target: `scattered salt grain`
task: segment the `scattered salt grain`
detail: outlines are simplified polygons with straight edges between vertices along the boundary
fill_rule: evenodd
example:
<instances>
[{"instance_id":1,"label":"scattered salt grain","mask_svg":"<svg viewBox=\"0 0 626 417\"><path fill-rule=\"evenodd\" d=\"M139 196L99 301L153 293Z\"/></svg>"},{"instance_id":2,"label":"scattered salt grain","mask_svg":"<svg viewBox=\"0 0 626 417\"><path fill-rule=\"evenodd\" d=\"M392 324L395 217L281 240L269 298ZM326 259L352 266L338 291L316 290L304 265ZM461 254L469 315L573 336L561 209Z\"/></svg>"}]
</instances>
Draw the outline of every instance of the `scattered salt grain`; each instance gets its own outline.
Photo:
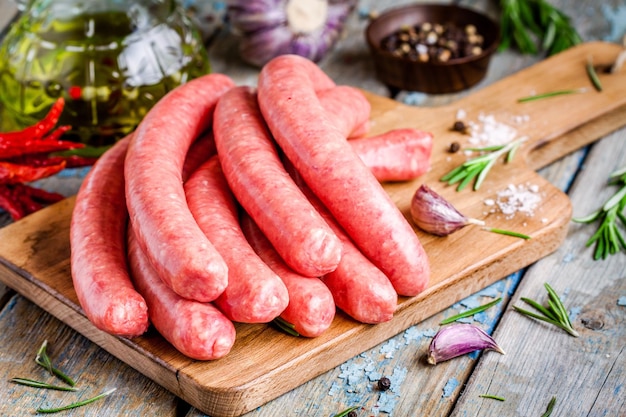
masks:
<instances>
[{"instance_id":1,"label":"scattered salt grain","mask_svg":"<svg viewBox=\"0 0 626 417\"><path fill-rule=\"evenodd\" d=\"M493 207L491 211L492 213L497 210L503 214L509 219L514 217L518 213L525 214L531 218L542 199L539 187L534 184L522 184L518 185L510 184L507 188L501 191L497 192L495 199L484 199L485 206Z\"/></svg>"},{"instance_id":2,"label":"scattered salt grain","mask_svg":"<svg viewBox=\"0 0 626 417\"><path fill-rule=\"evenodd\" d=\"M470 137L469 139L469 143L475 146L493 146L507 144L515 140L518 134L517 129L507 124L497 121L494 115L479 114L477 121L469 121L468 124Z\"/></svg>"}]
</instances>

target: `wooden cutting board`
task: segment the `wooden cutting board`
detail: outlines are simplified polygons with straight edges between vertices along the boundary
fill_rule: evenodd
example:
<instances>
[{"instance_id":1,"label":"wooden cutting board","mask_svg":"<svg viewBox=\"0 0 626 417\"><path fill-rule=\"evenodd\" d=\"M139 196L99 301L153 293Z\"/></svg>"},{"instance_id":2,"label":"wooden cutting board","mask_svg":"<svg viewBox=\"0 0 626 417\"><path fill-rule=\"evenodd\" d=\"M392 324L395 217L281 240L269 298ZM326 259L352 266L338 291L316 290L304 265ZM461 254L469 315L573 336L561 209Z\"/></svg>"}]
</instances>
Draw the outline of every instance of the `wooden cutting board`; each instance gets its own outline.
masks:
<instances>
[{"instance_id":1,"label":"wooden cutting board","mask_svg":"<svg viewBox=\"0 0 626 417\"><path fill-rule=\"evenodd\" d=\"M96 329L84 316L72 287L69 262L69 225L74 199L70 198L38 212L0 230L0 280L120 359L210 416L229 417L243 414L319 375L498 280L553 252L566 237L572 210L568 197L537 174L536 169L626 124L626 69L618 74L599 74L604 87L602 92L595 91L586 73L585 65L590 55L596 65L610 65L622 49L615 44L588 43L546 60L483 89L449 106L434 108L410 107L389 99L368 94L372 107L372 134L400 127L415 127L433 132L435 138L431 171L415 181L384 185L386 189L408 219L411 196L420 184L427 183L468 216L483 219L491 226L525 233L533 238L526 240L489 233L470 226L444 238L430 236L416 230L428 254L432 270L432 279L426 291L415 297L401 299L394 320L378 325L360 325L339 312L330 329L320 337L312 339L290 337L266 325L237 325L238 336L234 348L225 358L210 362L190 360L179 353L154 331L133 340L111 336ZM446 149L453 140L465 145L468 137L450 130L459 109L467 113L466 120L477 120L480 114L490 115L515 127L520 135L529 137L512 162L496 164L478 192L468 188L460 192L438 181L442 175L465 160L463 153L449 154ZM516 214L511 218L499 213L488 214L487 201L510 185L535 185L542 199L532 215ZM588 88L589 92L518 104L517 98L536 93L582 87Z\"/></svg>"}]
</instances>

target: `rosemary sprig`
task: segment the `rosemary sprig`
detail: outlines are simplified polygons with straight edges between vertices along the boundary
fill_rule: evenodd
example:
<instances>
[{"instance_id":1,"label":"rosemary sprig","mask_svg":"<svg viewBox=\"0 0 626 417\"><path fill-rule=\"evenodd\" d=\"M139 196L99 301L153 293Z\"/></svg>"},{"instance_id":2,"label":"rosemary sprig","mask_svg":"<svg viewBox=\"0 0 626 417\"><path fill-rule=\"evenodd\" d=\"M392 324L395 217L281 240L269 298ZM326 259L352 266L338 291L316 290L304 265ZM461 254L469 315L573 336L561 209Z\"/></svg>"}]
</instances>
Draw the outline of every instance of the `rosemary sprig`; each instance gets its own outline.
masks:
<instances>
[{"instance_id":1,"label":"rosemary sprig","mask_svg":"<svg viewBox=\"0 0 626 417\"><path fill-rule=\"evenodd\" d=\"M47 340L44 340L36 355L35 360L36 363L48 370L51 375L57 377L69 385L73 387L75 386L75 381L70 377L58 369L53 366L51 361L46 351L48 342Z\"/></svg>"},{"instance_id":2,"label":"rosemary sprig","mask_svg":"<svg viewBox=\"0 0 626 417\"><path fill-rule=\"evenodd\" d=\"M479 394L479 397L483 398L492 399L499 401L505 401L505 398L502 397L489 394Z\"/></svg>"},{"instance_id":3,"label":"rosemary sprig","mask_svg":"<svg viewBox=\"0 0 626 417\"><path fill-rule=\"evenodd\" d=\"M291 323L287 322L287 321L280 317L276 317L272 322L275 327L279 330L284 332L292 336L294 336L299 337L301 335L295 330L295 326Z\"/></svg>"},{"instance_id":4,"label":"rosemary sprig","mask_svg":"<svg viewBox=\"0 0 626 417\"><path fill-rule=\"evenodd\" d=\"M521 300L529 305L539 312L539 314L521 308L517 306L513 306L514 309L520 313L525 315L554 325L564 330L571 335L577 338L579 335L572 326L569 316L562 302L557 294L554 290L548 283L543 283L548 293L549 298L548 303L548 307L545 307L539 303L531 299L522 297Z\"/></svg>"},{"instance_id":5,"label":"rosemary sprig","mask_svg":"<svg viewBox=\"0 0 626 417\"><path fill-rule=\"evenodd\" d=\"M10 379L10 383L11 382L21 385L37 388L48 389L62 391L75 391L78 389L74 387L60 386L54 385L44 382L26 378L15 377Z\"/></svg>"},{"instance_id":6,"label":"rosemary sprig","mask_svg":"<svg viewBox=\"0 0 626 417\"><path fill-rule=\"evenodd\" d=\"M443 176L440 180L452 185L458 183L457 191L461 191L473 180L475 180L473 188L475 191L479 189L486 176L500 156L507 154L505 162L509 162L514 157L515 152L526 138L522 138L503 145L494 146L483 148L469 148L468 150L479 152L489 152L482 155L466 161Z\"/></svg>"},{"instance_id":7,"label":"rosemary sprig","mask_svg":"<svg viewBox=\"0 0 626 417\"><path fill-rule=\"evenodd\" d=\"M548 417L551 415L556 402L556 398L557 397L553 396L547 406L546 410L542 416L540 417Z\"/></svg>"},{"instance_id":8,"label":"rosemary sprig","mask_svg":"<svg viewBox=\"0 0 626 417\"><path fill-rule=\"evenodd\" d=\"M501 297L481 306L462 312L458 314L445 319L440 322L440 325L443 325L451 323L460 319L468 317L480 312L484 311L497 304L503 299Z\"/></svg>"},{"instance_id":9,"label":"rosemary sprig","mask_svg":"<svg viewBox=\"0 0 626 417\"><path fill-rule=\"evenodd\" d=\"M35 411L38 413L50 414L68 410L80 407L92 403L105 397L112 393L117 389L113 388L100 394L85 400L69 404L68 405L56 408L39 408Z\"/></svg>"},{"instance_id":10,"label":"rosemary sprig","mask_svg":"<svg viewBox=\"0 0 626 417\"><path fill-rule=\"evenodd\" d=\"M537 54L540 50L545 51L550 56L582 42L581 38L567 15L545 0L500 0L501 12L501 35L500 50L515 48L525 54Z\"/></svg>"},{"instance_id":11,"label":"rosemary sprig","mask_svg":"<svg viewBox=\"0 0 626 417\"><path fill-rule=\"evenodd\" d=\"M533 101L564 95L584 93L588 91L584 88L577 89L573 89L557 90L539 94L534 94L529 96L518 98L517 101L521 103Z\"/></svg>"},{"instance_id":12,"label":"rosemary sprig","mask_svg":"<svg viewBox=\"0 0 626 417\"><path fill-rule=\"evenodd\" d=\"M610 255L616 254L622 249L626 249L626 241L619 227L619 223L626 227L626 217L623 212L626 205L626 166L610 174L608 183L611 185L619 185L620 187L598 210L584 217L576 217L571 220L575 222L589 224L599 220L600 223L596 231L586 243L586 246L596 245L594 252L594 260L605 259Z\"/></svg>"},{"instance_id":13,"label":"rosemary sprig","mask_svg":"<svg viewBox=\"0 0 626 417\"><path fill-rule=\"evenodd\" d=\"M346 417L350 412L355 411L361 407L359 406L352 406L333 416L334 417Z\"/></svg>"}]
</instances>

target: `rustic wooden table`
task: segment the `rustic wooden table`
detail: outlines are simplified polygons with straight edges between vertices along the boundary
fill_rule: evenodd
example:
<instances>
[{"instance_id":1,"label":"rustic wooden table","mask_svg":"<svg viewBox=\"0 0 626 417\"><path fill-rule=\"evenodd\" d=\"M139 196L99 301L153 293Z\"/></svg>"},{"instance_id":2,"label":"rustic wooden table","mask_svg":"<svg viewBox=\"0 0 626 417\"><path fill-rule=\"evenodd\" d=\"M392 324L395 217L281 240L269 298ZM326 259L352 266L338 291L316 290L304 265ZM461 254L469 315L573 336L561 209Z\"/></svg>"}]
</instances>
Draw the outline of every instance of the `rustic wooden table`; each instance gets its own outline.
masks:
<instances>
[{"instance_id":1,"label":"rustic wooden table","mask_svg":"<svg viewBox=\"0 0 626 417\"><path fill-rule=\"evenodd\" d=\"M623 252L603 261L592 261L592 250L584 246L593 228L572 223L564 244L555 252L523 270L513 274L297 388L251 412L247 416L331 416L351 406L360 405L359 416L542 416L551 397L557 398L553 416L626 416L626 264ZM203 415L12 290L0 286L0 416L32 415L37 407L60 403L64 393L25 388L8 382L11 377L38 375L33 354L45 338L50 342L49 352L56 362L89 388L80 394L83 399L112 387L118 390L107 399L64 413L69 416L177 416L198 417ZM609 173L626 164L626 128L622 128L540 170L540 174L569 195L575 216L590 213L615 190L605 184ZM425 363L424 355L442 319L499 296L504 301L487 313L469 320L489 331L506 352L506 356L490 352L465 356L433 367ZM339 84L353 85L386 96L387 88L376 80L363 37L367 13L411 2L362 0L351 19L344 38L320 65ZM584 39L620 42L626 28L626 3L622 0L550 0L570 14ZM543 300L545 282L549 282L563 296L580 338L574 338L557 329L529 319L513 311L512 305L521 305L520 296ZM463 93L439 96L402 92L396 99L417 106L435 106L450 103L542 59L509 51L496 54L485 81ZM235 53L235 39L222 33L209 47L214 71L227 73L240 84L255 85L258 70L243 65ZM47 180L46 187L72 195L80 184L81 173L72 173ZM0 0L0 25L7 26L16 10L10 1ZM461 2L496 16L495 2L470 0ZM375 384L382 375L391 379L391 390L380 392ZM505 401L481 398L481 393L503 397ZM0 214L0 225L8 222L6 214Z\"/></svg>"}]
</instances>

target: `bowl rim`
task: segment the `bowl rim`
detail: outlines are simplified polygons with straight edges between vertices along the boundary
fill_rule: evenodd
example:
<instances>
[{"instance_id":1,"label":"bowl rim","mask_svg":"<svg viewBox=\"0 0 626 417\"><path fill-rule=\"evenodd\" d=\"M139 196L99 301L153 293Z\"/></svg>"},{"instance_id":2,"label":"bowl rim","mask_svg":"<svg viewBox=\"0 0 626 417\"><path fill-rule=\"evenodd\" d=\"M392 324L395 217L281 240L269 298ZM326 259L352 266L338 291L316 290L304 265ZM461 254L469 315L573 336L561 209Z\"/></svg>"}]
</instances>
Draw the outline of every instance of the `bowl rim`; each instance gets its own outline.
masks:
<instances>
[{"instance_id":1,"label":"bowl rim","mask_svg":"<svg viewBox=\"0 0 626 417\"><path fill-rule=\"evenodd\" d=\"M489 56L493 54L499 46L501 38L501 29L499 23L483 12L474 9L453 4L427 3L418 3L386 9L378 16L370 21L365 30L365 34L366 40L371 50L385 58L392 59L398 62L409 62L416 65L439 67L446 67L474 62ZM386 19L403 14L408 10L421 9L431 9L433 8L455 10L483 19L493 25L495 36L492 43L479 54L475 55L452 59L444 62L438 61L431 61L425 62L410 60L396 55L380 47L380 44L374 42L372 33L377 22Z\"/></svg>"}]
</instances>

